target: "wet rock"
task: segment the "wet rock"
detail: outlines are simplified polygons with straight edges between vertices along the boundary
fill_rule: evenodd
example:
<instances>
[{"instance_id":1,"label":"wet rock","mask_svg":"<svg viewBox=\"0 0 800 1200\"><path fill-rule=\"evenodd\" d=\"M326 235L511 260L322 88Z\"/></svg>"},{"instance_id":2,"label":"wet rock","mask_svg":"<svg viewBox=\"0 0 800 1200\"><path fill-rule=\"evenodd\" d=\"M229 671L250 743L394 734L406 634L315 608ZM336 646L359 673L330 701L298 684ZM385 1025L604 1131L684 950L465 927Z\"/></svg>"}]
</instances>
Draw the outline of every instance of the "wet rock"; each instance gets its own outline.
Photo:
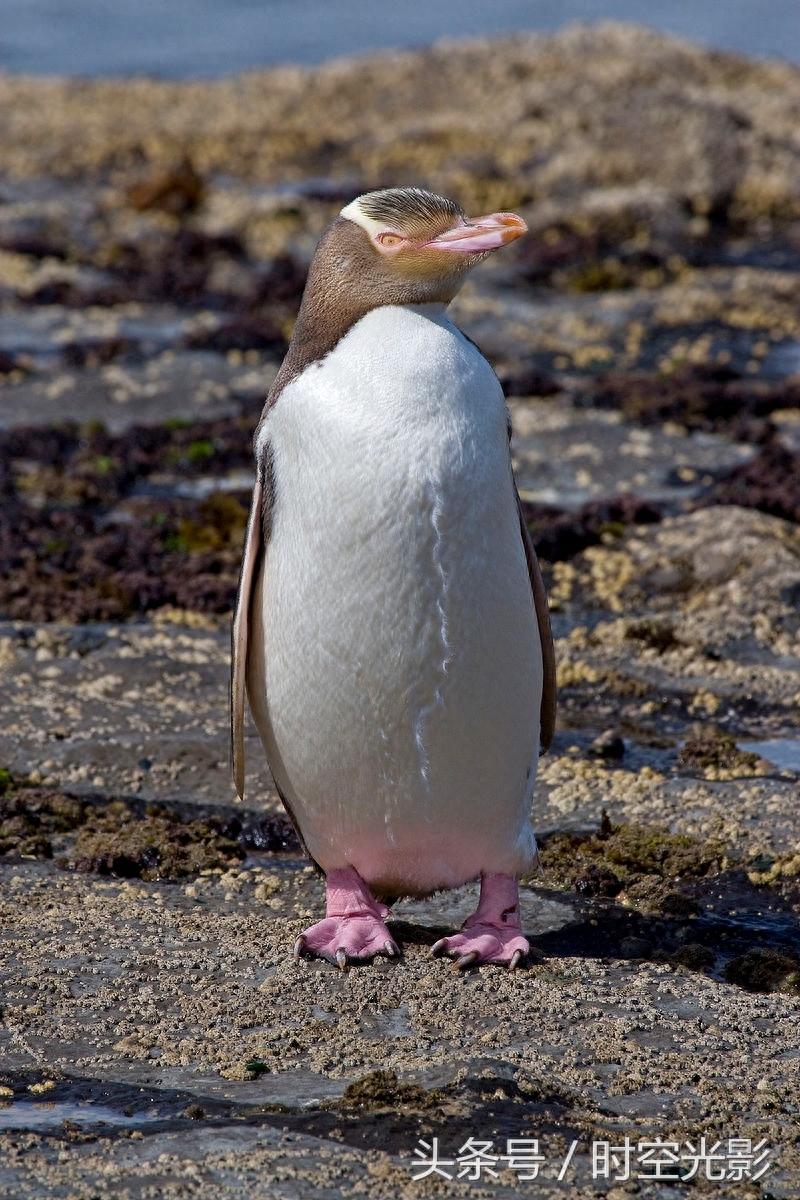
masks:
<instances>
[{"instance_id":1,"label":"wet rock","mask_svg":"<svg viewBox=\"0 0 800 1200\"><path fill-rule=\"evenodd\" d=\"M739 749L733 736L713 726L698 727L693 736L685 742L678 755L678 762L681 767L694 770L723 769L730 771L743 771L750 773L759 766L761 761L757 754Z\"/></svg>"},{"instance_id":2,"label":"wet rock","mask_svg":"<svg viewBox=\"0 0 800 1200\"><path fill-rule=\"evenodd\" d=\"M800 580L800 535L794 525L744 507L720 506L665 520L646 531L631 530L618 547L590 546L563 577L566 588L555 589L557 598L579 595L590 603L618 613L626 612L636 619L675 622L674 610L680 611L680 642L704 646L726 644L728 654L733 643L753 637L756 627L763 628L764 641L785 633L793 641L794 628L788 607L780 598L783 591Z\"/></svg>"},{"instance_id":3,"label":"wet rock","mask_svg":"<svg viewBox=\"0 0 800 1200\"><path fill-rule=\"evenodd\" d=\"M252 819L246 822L241 831L241 840L243 845L253 850L272 852L299 851L300 844L289 817L281 813L258 819Z\"/></svg>"},{"instance_id":4,"label":"wet rock","mask_svg":"<svg viewBox=\"0 0 800 1200\"><path fill-rule=\"evenodd\" d=\"M751 992L771 992L783 990L800 991L800 959L773 949L756 948L728 962L722 973L728 982L736 984Z\"/></svg>"},{"instance_id":5,"label":"wet rock","mask_svg":"<svg viewBox=\"0 0 800 1200\"><path fill-rule=\"evenodd\" d=\"M164 171L156 172L134 184L128 189L126 198L131 207L140 212L156 210L177 217L182 217L197 210L203 202L205 195L205 184L188 156L184 156L178 163Z\"/></svg>"},{"instance_id":6,"label":"wet rock","mask_svg":"<svg viewBox=\"0 0 800 1200\"><path fill-rule=\"evenodd\" d=\"M653 950L653 945L649 940L640 937L632 936L621 939L620 950L621 957L628 959L648 959L652 956Z\"/></svg>"},{"instance_id":7,"label":"wet rock","mask_svg":"<svg viewBox=\"0 0 800 1200\"><path fill-rule=\"evenodd\" d=\"M672 961L693 971L704 971L709 970L713 967L716 960L716 955L709 947L696 943L689 942L684 944L672 957Z\"/></svg>"},{"instance_id":8,"label":"wet rock","mask_svg":"<svg viewBox=\"0 0 800 1200\"><path fill-rule=\"evenodd\" d=\"M68 653L83 657L96 651L107 642L107 634L103 629L76 629L72 631L66 641L65 648Z\"/></svg>"},{"instance_id":9,"label":"wet rock","mask_svg":"<svg viewBox=\"0 0 800 1200\"><path fill-rule=\"evenodd\" d=\"M625 742L613 729L605 731L592 740L588 751L592 756L607 760L619 760L623 758L625 753Z\"/></svg>"},{"instance_id":10,"label":"wet rock","mask_svg":"<svg viewBox=\"0 0 800 1200\"><path fill-rule=\"evenodd\" d=\"M376 1070L348 1084L344 1090L342 1100L344 1106L366 1111L403 1106L424 1110L436 1107L444 1097L440 1091L427 1091L416 1085L399 1083L397 1075L393 1070Z\"/></svg>"},{"instance_id":11,"label":"wet rock","mask_svg":"<svg viewBox=\"0 0 800 1200\"><path fill-rule=\"evenodd\" d=\"M534 504L526 500L522 502L527 525L539 557L549 562L564 561L590 546L620 537L627 526L652 524L661 520L662 514L656 505L633 496L623 496L589 502L573 514Z\"/></svg>"},{"instance_id":12,"label":"wet rock","mask_svg":"<svg viewBox=\"0 0 800 1200\"><path fill-rule=\"evenodd\" d=\"M668 892L661 900L659 906L661 912L666 916L678 919L686 919L696 915L700 911L697 901L690 897L676 892Z\"/></svg>"},{"instance_id":13,"label":"wet rock","mask_svg":"<svg viewBox=\"0 0 800 1200\"><path fill-rule=\"evenodd\" d=\"M606 867L591 865L586 872L577 876L574 881L574 888L579 894L589 896L596 896L613 897L619 894L623 885L615 873Z\"/></svg>"}]
</instances>

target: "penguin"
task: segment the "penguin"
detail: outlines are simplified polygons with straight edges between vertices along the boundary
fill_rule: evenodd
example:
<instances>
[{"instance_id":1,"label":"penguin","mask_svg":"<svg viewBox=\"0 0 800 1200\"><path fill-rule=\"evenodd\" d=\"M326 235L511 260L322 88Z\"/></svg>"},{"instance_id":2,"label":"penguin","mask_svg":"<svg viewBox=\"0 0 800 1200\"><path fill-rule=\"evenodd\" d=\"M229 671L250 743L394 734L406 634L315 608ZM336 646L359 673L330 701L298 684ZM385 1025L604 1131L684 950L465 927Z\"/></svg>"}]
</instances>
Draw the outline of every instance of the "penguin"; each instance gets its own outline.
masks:
<instances>
[{"instance_id":1,"label":"penguin","mask_svg":"<svg viewBox=\"0 0 800 1200\"><path fill-rule=\"evenodd\" d=\"M450 955L458 968L489 961L515 967L530 949L520 924L518 879L535 864L537 851L530 815L538 757L552 741L555 721L555 660L544 587L511 469L509 415L498 379L478 348L451 321L445 310L474 265L528 231L522 218L504 211L471 220L457 203L414 186L369 192L347 204L322 236L314 255L289 349L269 393L254 439L256 475L232 631L231 729L234 782L240 798L244 792L244 721L246 696L278 792L309 856L326 877L326 916L296 938L294 957L319 956L339 966L401 953L386 924L391 897L424 897L480 878L479 906L457 933L437 941L431 952Z\"/></svg>"}]
</instances>

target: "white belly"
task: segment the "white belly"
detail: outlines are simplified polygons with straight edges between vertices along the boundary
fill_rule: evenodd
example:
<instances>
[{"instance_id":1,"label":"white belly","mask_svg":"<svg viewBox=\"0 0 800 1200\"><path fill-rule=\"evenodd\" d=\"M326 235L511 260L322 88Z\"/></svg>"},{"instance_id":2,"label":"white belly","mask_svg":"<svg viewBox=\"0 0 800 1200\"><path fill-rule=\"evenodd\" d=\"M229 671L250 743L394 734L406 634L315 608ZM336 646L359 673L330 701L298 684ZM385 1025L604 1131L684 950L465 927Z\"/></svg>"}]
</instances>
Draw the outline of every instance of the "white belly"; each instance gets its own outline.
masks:
<instances>
[{"instance_id":1,"label":"white belly","mask_svg":"<svg viewBox=\"0 0 800 1200\"><path fill-rule=\"evenodd\" d=\"M542 668L541 649L510 472L504 399L491 367L436 306L376 309L361 320L320 365L310 367L283 391L261 430L272 446L275 486L272 531L254 601L263 616L249 655L248 689L251 705L277 783L289 802L311 853L325 870L350 864L378 891L408 894L455 886L485 870L519 874L530 866L536 850L528 814L538 753Z\"/></svg>"}]
</instances>

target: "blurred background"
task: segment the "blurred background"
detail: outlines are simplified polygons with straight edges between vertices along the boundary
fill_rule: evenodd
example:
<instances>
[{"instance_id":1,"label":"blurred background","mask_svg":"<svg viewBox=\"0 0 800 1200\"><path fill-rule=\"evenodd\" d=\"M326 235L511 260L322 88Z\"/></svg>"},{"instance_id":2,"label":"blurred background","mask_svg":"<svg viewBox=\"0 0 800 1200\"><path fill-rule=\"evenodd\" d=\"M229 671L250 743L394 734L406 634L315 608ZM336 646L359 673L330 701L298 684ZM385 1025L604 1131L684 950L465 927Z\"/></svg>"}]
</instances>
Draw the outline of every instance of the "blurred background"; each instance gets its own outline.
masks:
<instances>
[{"instance_id":1,"label":"blurred background","mask_svg":"<svg viewBox=\"0 0 800 1200\"><path fill-rule=\"evenodd\" d=\"M797 521L800 222L800 25L794 0L672 0L664 4L453 0L382 6L350 0L102 3L98 0L0 0L0 424L6 500L0 614L41 619L104 620L173 608L223 618L232 606L251 475L250 433L291 334L316 239L345 202L366 189L415 183L457 198L470 213L514 208L527 219L531 234L475 271L455 303L454 316L489 356L516 411L515 464L534 539L548 569L629 525L731 500ZM647 449L620 456L631 426L648 439Z\"/></svg>"},{"instance_id":2,"label":"blurred background","mask_svg":"<svg viewBox=\"0 0 800 1200\"><path fill-rule=\"evenodd\" d=\"M800 22L796 0L664 0L656 5L642 0L617 0L613 3L584 0L441 0L433 6L415 1L384 6L364 0L191 0L176 6L153 0L119 4L102 0L2 0L0 7L0 69L38 74L143 75L175 79L208 78L286 62L315 64L332 57L377 50L420 47L441 37L470 37L519 31L550 32L570 22L609 19L637 22L718 48L800 62Z\"/></svg>"}]
</instances>

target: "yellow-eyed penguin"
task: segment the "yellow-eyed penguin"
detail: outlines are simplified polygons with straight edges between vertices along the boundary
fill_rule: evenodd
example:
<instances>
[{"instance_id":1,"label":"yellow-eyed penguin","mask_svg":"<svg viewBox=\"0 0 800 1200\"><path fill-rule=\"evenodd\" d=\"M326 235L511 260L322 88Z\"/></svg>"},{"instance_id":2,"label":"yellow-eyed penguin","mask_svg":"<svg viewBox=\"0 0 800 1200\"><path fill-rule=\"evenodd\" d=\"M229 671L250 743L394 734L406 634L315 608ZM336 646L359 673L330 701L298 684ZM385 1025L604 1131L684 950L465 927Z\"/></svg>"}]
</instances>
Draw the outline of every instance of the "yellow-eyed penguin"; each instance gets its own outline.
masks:
<instances>
[{"instance_id":1,"label":"yellow-eyed penguin","mask_svg":"<svg viewBox=\"0 0 800 1200\"><path fill-rule=\"evenodd\" d=\"M236 789L244 794L244 690L278 790L309 854L327 876L327 916L298 937L294 954L311 953L339 963L399 952L384 922L389 910L375 897L422 896L481 877L480 905L458 933L432 948L456 956L459 967L481 960L515 965L529 948L520 926L517 878L532 867L537 852L529 813L538 755L552 740L555 712L554 659L545 592L511 472L508 414L496 375L475 346L449 320L444 310L475 263L527 231L521 218L505 212L469 220L457 203L417 188L396 188L364 194L342 209L316 249L289 351L269 393L255 438L257 471L233 630L232 739Z\"/></svg>"}]
</instances>

